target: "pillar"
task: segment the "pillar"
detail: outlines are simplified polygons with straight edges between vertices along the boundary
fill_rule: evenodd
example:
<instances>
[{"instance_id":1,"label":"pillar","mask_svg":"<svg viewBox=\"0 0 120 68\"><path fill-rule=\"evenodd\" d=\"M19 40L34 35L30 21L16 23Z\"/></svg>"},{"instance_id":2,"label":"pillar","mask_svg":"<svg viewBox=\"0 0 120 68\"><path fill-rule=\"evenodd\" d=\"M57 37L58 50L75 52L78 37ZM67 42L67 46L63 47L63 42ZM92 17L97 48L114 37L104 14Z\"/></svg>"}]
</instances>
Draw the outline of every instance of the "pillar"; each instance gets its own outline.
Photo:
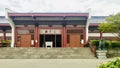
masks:
<instances>
[{"instance_id":1,"label":"pillar","mask_svg":"<svg viewBox=\"0 0 120 68\"><path fill-rule=\"evenodd\" d=\"M63 43L63 47L66 47L66 27L63 27L62 36L63 40L62 38L63 42L61 43Z\"/></svg>"},{"instance_id":2,"label":"pillar","mask_svg":"<svg viewBox=\"0 0 120 68\"><path fill-rule=\"evenodd\" d=\"M64 28L62 28L62 47L64 47Z\"/></svg>"},{"instance_id":3,"label":"pillar","mask_svg":"<svg viewBox=\"0 0 120 68\"><path fill-rule=\"evenodd\" d=\"M83 30L84 34L83 33L84 36L84 44L86 44L86 28L85 26Z\"/></svg>"},{"instance_id":4,"label":"pillar","mask_svg":"<svg viewBox=\"0 0 120 68\"><path fill-rule=\"evenodd\" d=\"M11 41L12 39L11 46L12 47L14 47L15 39L15 30L14 32L15 28L16 27L12 27L12 36L10 37L12 37Z\"/></svg>"},{"instance_id":5,"label":"pillar","mask_svg":"<svg viewBox=\"0 0 120 68\"><path fill-rule=\"evenodd\" d=\"M86 42L88 42L88 32L89 34L88 26L86 26Z\"/></svg>"},{"instance_id":6,"label":"pillar","mask_svg":"<svg viewBox=\"0 0 120 68\"><path fill-rule=\"evenodd\" d=\"M3 39L6 40L6 30L3 30Z\"/></svg>"},{"instance_id":7,"label":"pillar","mask_svg":"<svg viewBox=\"0 0 120 68\"><path fill-rule=\"evenodd\" d=\"M35 47L39 47L38 42L39 42L38 39L38 27L36 25L35 30Z\"/></svg>"},{"instance_id":8,"label":"pillar","mask_svg":"<svg viewBox=\"0 0 120 68\"><path fill-rule=\"evenodd\" d=\"M67 23L64 19L64 22L62 24L63 28L62 29L62 41L63 39L62 44L63 42L62 47L66 47L66 23ZM65 20L65 17L64 18Z\"/></svg>"}]
</instances>

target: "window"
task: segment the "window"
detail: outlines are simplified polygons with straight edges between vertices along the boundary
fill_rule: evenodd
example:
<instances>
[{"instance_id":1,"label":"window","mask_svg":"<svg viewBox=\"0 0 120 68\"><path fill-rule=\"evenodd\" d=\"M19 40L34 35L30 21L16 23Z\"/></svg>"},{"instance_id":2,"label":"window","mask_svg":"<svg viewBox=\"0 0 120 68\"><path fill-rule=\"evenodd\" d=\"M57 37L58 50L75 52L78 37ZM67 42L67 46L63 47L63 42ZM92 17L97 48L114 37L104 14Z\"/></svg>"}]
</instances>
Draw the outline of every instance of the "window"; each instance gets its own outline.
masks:
<instances>
[{"instance_id":1,"label":"window","mask_svg":"<svg viewBox=\"0 0 120 68\"><path fill-rule=\"evenodd\" d=\"M34 35L31 35L31 40L34 40Z\"/></svg>"},{"instance_id":2,"label":"window","mask_svg":"<svg viewBox=\"0 0 120 68\"><path fill-rule=\"evenodd\" d=\"M69 45L70 41L70 35L67 35L67 42Z\"/></svg>"},{"instance_id":3,"label":"window","mask_svg":"<svg viewBox=\"0 0 120 68\"><path fill-rule=\"evenodd\" d=\"M82 36L81 34L80 39L83 39L83 35Z\"/></svg>"}]
</instances>

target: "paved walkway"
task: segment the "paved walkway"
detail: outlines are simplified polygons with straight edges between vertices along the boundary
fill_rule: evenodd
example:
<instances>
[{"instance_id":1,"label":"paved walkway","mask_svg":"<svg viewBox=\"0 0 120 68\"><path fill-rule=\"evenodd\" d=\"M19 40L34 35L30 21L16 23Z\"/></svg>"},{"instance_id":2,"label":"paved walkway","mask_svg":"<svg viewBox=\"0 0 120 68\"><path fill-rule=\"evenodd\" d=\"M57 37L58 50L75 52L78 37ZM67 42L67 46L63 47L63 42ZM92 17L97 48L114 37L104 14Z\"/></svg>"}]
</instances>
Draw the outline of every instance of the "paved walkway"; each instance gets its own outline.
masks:
<instances>
[{"instance_id":1,"label":"paved walkway","mask_svg":"<svg viewBox=\"0 0 120 68\"><path fill-rule=\"evenodd\" d=\"M0 59L0 68L97 68L100 63L105 62L110 60L112 59L104 59L100 60L96 59Z\"/></svg>"}]
</instances>

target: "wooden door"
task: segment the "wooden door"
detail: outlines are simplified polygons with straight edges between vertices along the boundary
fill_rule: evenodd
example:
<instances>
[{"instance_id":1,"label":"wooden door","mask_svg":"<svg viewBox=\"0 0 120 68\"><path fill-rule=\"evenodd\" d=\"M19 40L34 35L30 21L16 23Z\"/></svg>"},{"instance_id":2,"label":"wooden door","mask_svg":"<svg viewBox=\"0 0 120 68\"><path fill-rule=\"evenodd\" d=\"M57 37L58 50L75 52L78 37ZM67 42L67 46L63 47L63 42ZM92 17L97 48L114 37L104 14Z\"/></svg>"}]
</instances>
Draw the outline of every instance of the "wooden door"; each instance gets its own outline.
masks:
<instances>
[{"instance_id":1,"label":"wooden door","mask_svg":"<svg viewBox=\"0 0 120 68\"><path fill-rule=\"evenodd\" d=\"M24 34L26 35L21 35L21 45L20 43L21 47L30 47L31 45L31 35L29 34Z\"/></svg>"},{"instance_id":2,"label":"wooden door","mask_svg":"<svg viewBox=\"0 0 120 68\"><path fill-rule=\"evenodd\" d=\"M70 37L70 47L80 47L80 35L78 34L71 34Z\"/></svg>"}]
</instances>

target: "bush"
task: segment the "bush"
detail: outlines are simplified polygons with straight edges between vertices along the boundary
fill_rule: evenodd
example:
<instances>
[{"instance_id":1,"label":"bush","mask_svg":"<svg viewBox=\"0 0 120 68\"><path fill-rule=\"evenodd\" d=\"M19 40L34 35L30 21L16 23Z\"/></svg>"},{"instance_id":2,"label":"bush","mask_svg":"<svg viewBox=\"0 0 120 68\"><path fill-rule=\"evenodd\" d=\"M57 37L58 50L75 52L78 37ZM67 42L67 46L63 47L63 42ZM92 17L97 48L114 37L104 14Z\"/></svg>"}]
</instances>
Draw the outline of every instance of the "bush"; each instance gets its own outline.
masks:
<instances>
[{"instance_id":1,"label":"bush","mask_svg":"<svg viewBox=\"0 0 120 68\"><path fill-rule=\"evenodd\" d=\"M119 47L120 49L120 42L116 41L112 41L111 44L112 48L114 48Z\"/></svg>"},{"instance_id":2,"label":"bush","mask_svg":"<svg viewBox=\"0 0 120 68\"><path fill-rule=\"evenodd\" d=\"M1 43L11 43L11 40L1 40Z\"/></svg>"},{"instance_id":3,"label":"bush","mask_svg":"<svg viewBox=\"0 0 120 68\"><path fill-rule=\"evenodd\" d=\"M94 45L98 48L99 44L99 41L101 40L91 40L91 41L93 44ZM110 45L110 41L105 40L105 48L110 48L111 46Z\"/></svg>"},{"instance_id":4,"label":"bush","mask_svg":"<svg viewBox=\"0 0 120 68\"><path fill-rule=\"evenodd\" d=\"M99 40L91 40L92 44L96 46L97 48L99 45Z\"/></svg>"},{"instance_id":5,"label":"bush","mask_svg":"<svg viewBox=\"0 0 120 68\"><path fill-rule=\"evenodd\" d=\"M111 48L111 42L107 40L105 40L105 48Z\"/></svg>"},{"instance_id":6,"label":"bush","mask_svg":"<svg viewBox=\"0 0 120 68\"><path fill-rule=\"evenodd\" d=\"M1 44L0 47L5 47L10 46L11 40L1 40Z\"/></svg>"},{"instance_id":7,"label":"bush","mask_svg":"<svg viewBox=\"0 0 120 68\"><path fill-rule=\"evenodd\" d=\"M107 63L101 64L100 63L99 68L120 68L120 58L118 58L112 61L108 61Z\"/></svg>"},{"instance_id":8,"label":"bush","mask_svg":"<svg viewBox=\"0 0 120 68\"><path fill-rule=\"evenodd\" d=\"M107 40L105 40L105 48L120 48L120 42L116 41L113 41L111 42ZM101 40L91 40L92 43L94 43L92 44L96 46L97 49L99 45L99 41Z\"/></svg>"}]
</instances>

